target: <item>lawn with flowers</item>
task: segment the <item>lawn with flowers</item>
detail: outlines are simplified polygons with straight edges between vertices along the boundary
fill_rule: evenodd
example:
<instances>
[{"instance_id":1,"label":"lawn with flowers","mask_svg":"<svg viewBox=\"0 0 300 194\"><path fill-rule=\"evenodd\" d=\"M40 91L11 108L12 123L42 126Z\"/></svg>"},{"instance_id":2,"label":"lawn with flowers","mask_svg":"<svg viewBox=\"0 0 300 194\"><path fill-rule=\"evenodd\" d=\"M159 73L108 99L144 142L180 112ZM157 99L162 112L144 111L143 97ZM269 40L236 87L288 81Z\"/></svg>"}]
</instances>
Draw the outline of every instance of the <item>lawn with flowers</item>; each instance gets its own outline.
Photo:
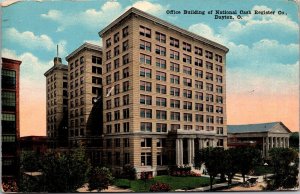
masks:
<instances>
[{"instance_id":1,"label":"lawn with flowers","mask_svg":"<svg viewBox=\"0 0 300 194\"><path fill-rule=\"evenodd\" d=\"M154 185L157 183L164 183L170 186L172 192L178 189L182 189L187 190L200 187L207 186L209 185L209 178L205 177L197 176L183 176L185 177L179 176L173 176L163 175L161 176L157 176L151 179L145 180L147 181L141 180L132 180L130 181L126 179L116 179L114 185L115 185L122 188L128 188L136 192L149 192L152 185Z\"/></svg>"}]
</instances>

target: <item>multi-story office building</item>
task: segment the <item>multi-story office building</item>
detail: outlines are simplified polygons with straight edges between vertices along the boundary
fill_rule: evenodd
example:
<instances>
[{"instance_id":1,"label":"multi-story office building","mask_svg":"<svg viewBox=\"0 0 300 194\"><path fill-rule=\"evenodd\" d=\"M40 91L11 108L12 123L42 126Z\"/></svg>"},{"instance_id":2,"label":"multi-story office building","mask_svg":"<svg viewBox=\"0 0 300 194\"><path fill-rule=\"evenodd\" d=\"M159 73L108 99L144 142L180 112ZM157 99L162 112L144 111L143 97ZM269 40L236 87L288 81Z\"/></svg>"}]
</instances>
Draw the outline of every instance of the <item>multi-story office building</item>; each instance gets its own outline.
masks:
<instances>
[{"instance_id":1,"label":"multi-story office building","mask_svg":"<svg viewBox=\"0 0 300 194\"><path fill-rule=\"evenodd\" d=\"M99 146L101 145L100 140L102 132L102 47L88 43L84 43L65 58L68 62L69 108L68 114L69 122L69 144L72 148L80 143L84 144L91 156L93 161L99 160L100 155Z\"/></svg>"},{"instance_id":2,"label":"multi-story office building","mask_svg":"<svg viewBox=\"0 0 300 194\"><path fill-rule=\"evenodd\" d=\"M140 172L148 172L154 175L166 170L168 165L193 165L194 154L196 150L208 146L222 146L226 147L227 143L226 113L225 60L228 49L221 45L178 27L151 15L134 8L131 8L126 12L98 33L103 40L103 90L104 142L103 157L107 165L112 165L114 170L122 169L123 164L132 164Z\"/></svg>"},{"instance_id":3,"label":"multi-story office building","mask_svg":"<svg viewBox=\"0 0 300 194\"><path fill-rule=\"evenodd\" d=\"M46 78L46 99L47 97L46 104L47 130L47 135L49 143L49 148L51 149L59 147L63 147L67 146L68 139L67 138L68 122L67 118L68 104L68 91L67 93L68 85L68 69L67 65L62 64L62 59L58 57L54 57L54 64L44 75Z\"/></svg>"},{"instance_id":4,"label":"multi-story office building","mask_svg":"<svg viewBox=\"0 0 300 194\"><path fill-rule=\"evenodd\" d=\"M19 110L19 87L20 67L21 61L6 58L2 58L2 70L1 75L2 83L1 87L2 105L2 123L1 121L2 129L2 181L6 181L8 179L17 179L19 172L19 157L18 144L20 136Z\"/></svg>"}]
</instances>

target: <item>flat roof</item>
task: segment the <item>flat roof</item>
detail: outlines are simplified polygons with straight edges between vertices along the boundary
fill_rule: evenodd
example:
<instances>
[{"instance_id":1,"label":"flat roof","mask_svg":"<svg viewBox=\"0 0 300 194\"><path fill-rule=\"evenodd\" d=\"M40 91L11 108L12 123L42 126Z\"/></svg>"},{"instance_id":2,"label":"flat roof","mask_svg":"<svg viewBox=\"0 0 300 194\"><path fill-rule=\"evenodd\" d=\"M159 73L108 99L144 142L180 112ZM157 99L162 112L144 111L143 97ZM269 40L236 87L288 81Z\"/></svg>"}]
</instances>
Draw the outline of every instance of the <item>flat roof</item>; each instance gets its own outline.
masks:
<instances>
[{"instance_id":1,"label":"flat roof","mask_svg":"<svg viewBox=\"0 0 300 194\"><path fill-rule=\"evenodd\" d=\"M203 37L191 32L179 27L165 21L159 18L133 7L131 7L131 8L103 29L98 33L101 38L103 35L103 34L116 25L128 16L133 13L138 15L144 18L149 20L166 27L173 30L200 41L209 45L213 47L215 47L224 51L227 53L229 50L228 48L220 44Z\"/></svg>"},{"instance_id":2,"label":"flat roof","mask_svg":"<svg viewBox=\"0 0 300 194\"><path fill-rule=\"evenodd\" d=\"M86 42L83 44L71 53L65 58L67 61L82 50L86 48L91 49L102 52L102 47L101 47L97 45Z\"/></svg>"}]
</instances>

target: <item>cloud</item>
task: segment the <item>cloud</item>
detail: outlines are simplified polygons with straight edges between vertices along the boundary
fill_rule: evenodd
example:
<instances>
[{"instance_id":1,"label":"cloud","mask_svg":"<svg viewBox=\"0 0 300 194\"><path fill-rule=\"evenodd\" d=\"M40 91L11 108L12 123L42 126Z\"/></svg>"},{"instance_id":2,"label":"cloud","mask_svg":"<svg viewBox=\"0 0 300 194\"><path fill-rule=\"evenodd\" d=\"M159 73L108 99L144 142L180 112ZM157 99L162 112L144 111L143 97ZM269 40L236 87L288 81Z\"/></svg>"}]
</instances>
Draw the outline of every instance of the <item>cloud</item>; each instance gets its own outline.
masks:
<instances>
[{"instance_id":1,"label":"cloud","mask_svg":"<svg viewBox=\"0 0 300 194\"><path fill-rule=\"evenodd\" d=\"M57 29L57 31L63 31L68 27L80 24L88 27L94 29L99 29L109 24L110 22L118 17L132 6L140 9L147 12L155 15L159 15L162 13L164 13L168 6L165 7L157 3L153 3L148 1L138 1L134 3L130 6L123 8L119 2L115 1L108 1L102 5L99 9L88 9L82 12L76 13L67 13L57 10L50 10L45 14L41 14L41 17L45 19L51 20L56 22L60 25Z\"/></svg>"},{"instance_id":2,"label":"cloud","mask_svg":"<svg viewBox=\"0 0 300 194\"><path fill-rule=\"evenodd\" d=\"M28 49L32 50L36 49L37 50L43 50L52 51L56 50L56 45L53 41L52 38L44 34L40 35L37 35L30 31L19 32L16 28L9 28L4 32L6 33L5 37L10 37L9 40L18 44ZM60 45L60 52L62 55L66 54L65 47L67 43L65 40L58 41L58 45Z\"/></svg>"}]
</instances>

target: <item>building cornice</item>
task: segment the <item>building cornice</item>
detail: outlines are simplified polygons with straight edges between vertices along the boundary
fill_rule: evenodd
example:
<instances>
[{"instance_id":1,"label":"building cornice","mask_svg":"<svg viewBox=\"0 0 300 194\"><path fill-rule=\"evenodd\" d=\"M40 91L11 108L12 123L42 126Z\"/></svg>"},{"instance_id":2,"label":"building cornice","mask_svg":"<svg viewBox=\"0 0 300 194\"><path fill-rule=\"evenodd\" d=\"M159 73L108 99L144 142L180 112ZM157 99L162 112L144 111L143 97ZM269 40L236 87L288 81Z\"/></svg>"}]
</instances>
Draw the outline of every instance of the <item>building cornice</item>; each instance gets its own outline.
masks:
<instances>
[{"instance_id":1,"label":"building cornice","mask_svg":"<svg viewBox=\"0 0 300 194\"><path fill-rule=\"evenodd\" d=\"M68 61L70 61L68 60L77 54L81 51L85 49L91 49L97 51L102 52L102 47L101 47L97 45L85 42L85 43L80 46L80 47L75 50L65 58L67 62Z\"/></svg>"},{"instance_id":2,"label":"building cornice","mask_svg":"<svg viewBox=\"0 0 300 194\"><path fill-rule=\"evenodd\" d=\"M61 65L51 67L51 68L44 73L44 76L48 76L50 74L55 70L62 70L67 71L68 70L68 66L63 64L59 64Z\"/></svg>"},{"instance_id":3,"label":"building cornice","mask_svg":"<svg viewBox=\"0 0 300 194\"><path fill-rule=\"evenodd\" d=\"M8 63L9 63L21 65L22 61L8 58L2 57L2 63L5 63L3 62Z\"/></svg>"},{"instance_id":4,"label":"building cornice","mask_svg":"<svg viewBox=\"0 0 300 194\"><path fill-rule=\"evenodd\" d=\"M167 22L159 18L142 11L133 7L127 11L102 30L98 33L100 37L102 37L104 33L105 33L123 20L132 13L151 21L155 23L178 32L179 33L187 36L191 38L199 41L211 46L222 50L226 52L226 54L229 50L228 48L220 44L205 38L194 33L188 31L184 29Z\"/></svg>"}]
</instances>

